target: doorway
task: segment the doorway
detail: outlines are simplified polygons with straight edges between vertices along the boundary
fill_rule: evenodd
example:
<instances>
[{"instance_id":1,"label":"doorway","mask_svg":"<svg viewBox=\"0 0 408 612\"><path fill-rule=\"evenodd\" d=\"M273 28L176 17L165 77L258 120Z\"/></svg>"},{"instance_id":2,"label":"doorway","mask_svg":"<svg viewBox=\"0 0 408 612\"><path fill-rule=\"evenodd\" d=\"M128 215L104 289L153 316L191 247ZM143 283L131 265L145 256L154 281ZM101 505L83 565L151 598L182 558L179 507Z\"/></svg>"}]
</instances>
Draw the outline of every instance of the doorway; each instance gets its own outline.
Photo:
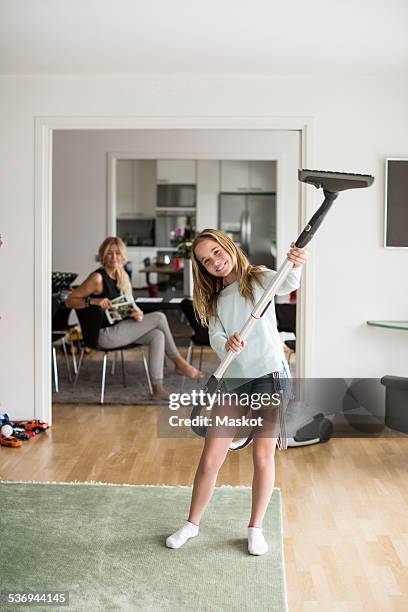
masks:
<instances>
[{"instance_id":1,"label":"doorway","mask_svg":"<svg viewBox=\"0 0 408 612\"><path fill-rule=\"evenodd\" d=\"M112 135L117 123L113 120L106 120L106 128L101 130L100 120L74 120L42 119L37 121L37 142L36 151L37 157L36 192L37 196L36 233L36 273L38 281L36 285L36 417L51 422L52 416L50 386L51 372L49 353L49 313L46 304L50 303L50 293L49 280L51 272L51 218L52 202L51 179L52 140L66 130L73 136L74 132L100 137L109 130ZM243 136L250 137L250 127L256 127L254 132L260 141L267 134L289 131L297 133L299 143L298 158L300 167L308 164L303 160L307 158L306 135L306 126L304 122L294 119L291 126L273 126L273 119L264 121L263 129L259 131L259 120L251 125L251 120L237 121L231 129L231 121L225 120L230 125L225 133L240 141L241 150L223 152L211 150L211 139L219 132L223 132L223 126L215 119L213 125L197 118L196 125L192 126L189 120L167 119L157 120L156 129L146 129L146 125L152 121L140 119L129 122L129 130L136 130L139 136L146 136L148 132L152 138L151 153L144 152L145 159L160 156L208 160L224 157L225 158L246 159L252 155L255 159L281 159L280 167L284 170L287 160L281 151L271 150L264 142L259 152L245 151L242 145ZM200 147L197 139L187 152L181 150L179 137L179 150L169 151L157 146L162 135L168 137L171 131L179 135L199 137ZM295 189L299 197L299 203L296 207L296 227L300 227L307 216L308 203L302 189L295 183ZM304 277L298 317L298 336L301 340L300 345L305 347L302 311L306 310L306 292L307 278ZM306 351L299 350L298 359L298 375L302 375L307 364ZM108 203L103 232L105 236L109 226L109 195L112 185L108 172ZM283 198L288 196L283 186L281 194ZM189 127L197 128L186 131L186 123L190 123ZM292 240L294 232L289 232ZM116 153L110 150L111 156Z\"/></svg>"}]
</instances>

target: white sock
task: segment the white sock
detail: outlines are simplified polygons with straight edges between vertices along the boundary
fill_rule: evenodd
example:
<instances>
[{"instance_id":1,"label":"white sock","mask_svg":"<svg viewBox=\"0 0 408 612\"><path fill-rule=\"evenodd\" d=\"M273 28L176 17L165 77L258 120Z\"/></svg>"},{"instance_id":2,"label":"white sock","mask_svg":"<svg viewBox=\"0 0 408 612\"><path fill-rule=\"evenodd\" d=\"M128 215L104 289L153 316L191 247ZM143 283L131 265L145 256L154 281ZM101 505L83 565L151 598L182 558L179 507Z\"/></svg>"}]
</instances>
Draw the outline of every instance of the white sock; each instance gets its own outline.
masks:
<instances>
[{"instance_id":1,"label":"white sock","mask_svg":"<svg viewBox=\"0 0 408 612\"><path fill-rule=\"evenodd\" d=\"M254 527L248 527L248 552L253 555L262 555L268 552L269 548L262 531L262 528Z\"/></svg>"},{"instance_id":2,"label":"white sock","mask_svg":"<svg viewBox=\"0 0 408 612\"><path fill-rule=\"evenodd\" d=\"M184 525L177 531L166 539L166 546L174 549L178 548L184 545L187 540L198 535L199 531L199 527L196 525L188 521L186 521Z\"/></svg>"}]
</instances>

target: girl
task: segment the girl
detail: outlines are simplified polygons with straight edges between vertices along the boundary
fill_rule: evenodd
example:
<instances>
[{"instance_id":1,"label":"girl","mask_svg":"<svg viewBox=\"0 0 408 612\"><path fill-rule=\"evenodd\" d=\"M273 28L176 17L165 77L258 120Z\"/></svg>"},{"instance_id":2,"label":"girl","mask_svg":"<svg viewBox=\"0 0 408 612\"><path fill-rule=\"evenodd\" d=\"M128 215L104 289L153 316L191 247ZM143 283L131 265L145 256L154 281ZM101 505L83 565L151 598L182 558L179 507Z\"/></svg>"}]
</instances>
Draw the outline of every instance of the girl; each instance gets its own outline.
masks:
<instances>
[{"instance_id":1,"label":"girl","mask_svg":"<svg viewBox=\"0 0 408 612\"><path fill-rule=\"evenodd\" d=\"M266 286L277 273L262 266L252 266L240 248L223 232L212 229L205 229L195 239L192 246L194 285L193 301L196 313L201 323L209 327L210 344L221 359L231 350L239 354L227 369L226 377L238 379L254 379L249 386L250 390L265 390L265 384L273 384L279 376L287 377L289 370L277 328L273 303L257 323L250 336L250 350L245 350L246 343L240 336L238 331L249 317L254 305L262 295ZM179 548L190 538L198 535L200 521L213 492L218 472L227 454L233 435L223 433L224 438L209 432L206 437L203 450L194 481L189 517L183 526L166 540L168 548ZM248 553L260 556L268 551L268 545L262 533L262 523L274 486L274 452L279 438L279 449L286 448L286 441L277 436L265 435L265 431L258 436L254 431L253 444L253 458L254 472L252 486L252 509L248 527ZM295 266L278 292L282 295L298 288L300 283L300 267L306 260L304 250L295 247L293 243L287 257ZM255 416L263 415L270 419L271 411L264 410ZM239 389L248 389L248 384Z\"/></svg>"},{"instance_id":2,"label":"girl","mask_svg":"<svg viewBox=\"0 0 408 612\"><path fill-rule=\"evenodd\" d=\"M153 399L168 399L169 394L163 385L163 370L165 353L176 365L176 372L194 379L202 378L203 374L187 362L180 354L176 346L165 315L160 312L145 314L139 308L137 312L132 312L129 318L110 325L104 313L98 340L98 346L103 349L111 349L135 342L149 345L149 367L153 390ZM79 309L92 305L98 306L104 311L111 307L111 300L122 294L132 294L132 289L127 272L122 268L127 259L125 243L118 237L107 237L99 247L99 256L102 266L90 274L86 280L77 288L73 290L66 302L68 307Z\"/></svg>"}]
</instances>

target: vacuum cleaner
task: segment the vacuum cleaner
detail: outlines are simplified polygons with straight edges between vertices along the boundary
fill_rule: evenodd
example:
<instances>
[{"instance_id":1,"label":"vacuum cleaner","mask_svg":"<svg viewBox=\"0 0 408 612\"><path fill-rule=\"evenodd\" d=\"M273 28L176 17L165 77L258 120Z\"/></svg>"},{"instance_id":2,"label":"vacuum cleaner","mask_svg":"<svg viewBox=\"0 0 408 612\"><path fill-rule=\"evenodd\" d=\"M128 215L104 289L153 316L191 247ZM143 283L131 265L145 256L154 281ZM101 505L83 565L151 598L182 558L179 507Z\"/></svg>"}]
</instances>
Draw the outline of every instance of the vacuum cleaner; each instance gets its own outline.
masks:
<instances>
[{"instance_id":1,"label":"vacuum cleaner","mask_svg":"<svg viewBox=\"0 0 408 612\"><path fill-rule=\"evenodd\" d=\"M303 169L299 169L298 174L298 181L313 185L318 189L323 189L324 200L320 207L305 226L295 243L296 247L303 248L311 241L340 192L345 190L370 187L374 181L374 177L370 175ZM294 266L287 258L279 268L277 272L254 307L249 318L239 333L243 340L247 340L255 324L265 313L271 304L275 295ZM303 423L293 436L288 438L288 446L297 446L327 441L332 433L332 424L321 412L310 417L310 422ZM230 349L204 387L204 393L215 394L220 388L224 374L236 355L236 353ZM240 450L252 441L252 432L244 438L233 440L230 445L230 450ZM193 432L201 437L206 437L207 429L206 425L191 425ZM191 414L192 422L201 422L194 417L200 417L203 406L199 405L194 407ZM306 417L305 411L302 410L302 418ZM294 409L293 414L297 414Z\"/></svg>"}]
</instances>

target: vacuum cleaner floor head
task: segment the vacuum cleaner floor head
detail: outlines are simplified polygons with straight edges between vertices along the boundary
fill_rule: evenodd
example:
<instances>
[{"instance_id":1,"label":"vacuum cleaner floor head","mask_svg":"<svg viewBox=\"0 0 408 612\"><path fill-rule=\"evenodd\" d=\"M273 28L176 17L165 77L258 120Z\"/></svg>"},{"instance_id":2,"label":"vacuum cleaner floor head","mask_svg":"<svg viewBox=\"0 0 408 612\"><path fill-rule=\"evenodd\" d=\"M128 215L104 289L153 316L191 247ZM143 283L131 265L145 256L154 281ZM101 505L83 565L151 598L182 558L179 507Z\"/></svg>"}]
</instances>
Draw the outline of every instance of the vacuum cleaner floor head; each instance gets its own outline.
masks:
<instances>
[{"instance_id":1,"label":"vacuum cleaner floor head","mask_svg":"<svg viewBox=\"0 0 408 612\"><path fill-rule=\"evenodd\" d=\"M334 193L345 190L357 188L362 188L369 187L374 182L374 177L370 175L325 171L303 169L298 171L298 179L303 182L311 184L318 188L322 188L326 191Z\"/></svg>"}]
</instances>

